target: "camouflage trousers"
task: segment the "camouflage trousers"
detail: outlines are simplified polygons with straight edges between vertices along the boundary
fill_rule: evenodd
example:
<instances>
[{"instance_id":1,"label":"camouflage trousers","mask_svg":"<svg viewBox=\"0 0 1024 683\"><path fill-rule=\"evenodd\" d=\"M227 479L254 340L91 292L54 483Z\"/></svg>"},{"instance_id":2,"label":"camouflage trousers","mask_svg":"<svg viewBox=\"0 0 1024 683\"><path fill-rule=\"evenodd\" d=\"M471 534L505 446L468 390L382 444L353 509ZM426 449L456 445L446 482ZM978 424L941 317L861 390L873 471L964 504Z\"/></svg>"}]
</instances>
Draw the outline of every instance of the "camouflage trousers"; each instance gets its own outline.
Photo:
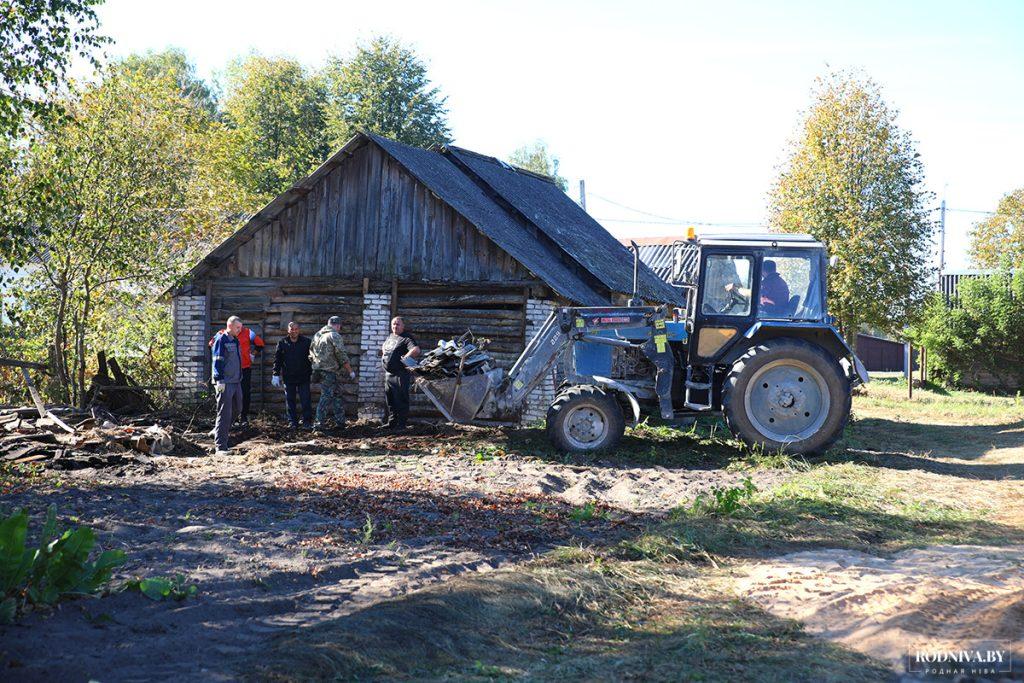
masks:
<instances>
[{"instance_id":1,"label":"camouflage trousers","mask_svg":"<svg viewBox=\"0 0 1024 683\"><path fill-rule=\"evenodd\" d=\"M341 387L337 373L326 371L320 371L320 386L321 392L316 411L315 420L315 425L320 427L325 426L328 419L332 416L338 427L344 426L345 420L344 404L341 394Z\"/></svg>"}]
</instances>

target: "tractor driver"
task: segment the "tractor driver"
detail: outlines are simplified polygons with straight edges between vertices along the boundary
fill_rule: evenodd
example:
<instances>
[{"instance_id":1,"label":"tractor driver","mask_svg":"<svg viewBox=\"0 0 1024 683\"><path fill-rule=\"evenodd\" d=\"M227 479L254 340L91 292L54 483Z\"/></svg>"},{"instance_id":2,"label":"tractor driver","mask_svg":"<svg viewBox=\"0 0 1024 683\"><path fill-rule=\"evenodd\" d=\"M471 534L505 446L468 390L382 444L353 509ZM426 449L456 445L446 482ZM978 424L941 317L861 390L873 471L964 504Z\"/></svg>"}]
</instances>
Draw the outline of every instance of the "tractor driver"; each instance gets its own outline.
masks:
<instances>
[{"instance_id":1,"label":"tractor driver","mask_svg":"<svg viewBox=\"0 0 1024 683\"><path fill-rule=\"evenodd\" d=\"M790 292L788 285L778 272L776 262L767 258L762 265L762 277L760 289L760 304L762 314L769 316L778 316L785 315L789 306Z\"/></svg>"},{"instance_id":2,"label":"tractor driver","mask_svg":"<svg viewBox=\"0 0 1024 683\"><path fill-rule=\"evenodd\" d=\"M759 301L761 314L769 317L786 315L789 303L790 294L788 285L778 272L776 262L767 258L762 265L762 276ZM730 294L735 293L744 300L749 300L751 293L750 289L737 286L733 283L727 283L724 288Z\"/></svg>"}]
</instances>

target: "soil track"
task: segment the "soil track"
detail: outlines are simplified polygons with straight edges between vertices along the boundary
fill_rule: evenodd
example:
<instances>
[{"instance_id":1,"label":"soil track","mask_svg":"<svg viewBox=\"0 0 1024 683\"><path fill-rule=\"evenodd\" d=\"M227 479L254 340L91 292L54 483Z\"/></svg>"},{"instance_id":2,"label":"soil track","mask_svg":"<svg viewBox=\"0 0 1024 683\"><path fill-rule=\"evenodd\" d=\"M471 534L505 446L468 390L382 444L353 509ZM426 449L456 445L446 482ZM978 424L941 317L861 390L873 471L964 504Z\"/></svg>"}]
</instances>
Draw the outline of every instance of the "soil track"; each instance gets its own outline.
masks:
<instances>
[{"instance_id":1,"label":"soil track","mask_svg":"<svg viewBox=\"0 0 1024 683\"><path fill-rule=\"evenodd\" d=\"M418 427L406 435L386 436L358 426L340 438L252 429L232 455L191 458L158 457L144 467L79 471L50 476L5 496L4 508L25 506L37 517L52 503L63 520L93 526L105 548L123 548L130 559L116 578L182 575L199 587L199 596L180 602L152 602L135 592L64 603L55 613L27 615L19 624L0 631L0 649L6 680L104 680L232 679L240 675L239 663L273 637L354 612L368 605L467 572L482 572L530 557L558 543L609 543L711 487L733 484L742 476L714 468L617 467L612 463L574 465L509 454L494 445L497 431ZM764 471L754 478L763 487L782 475Z\"/></svg>"}]
</instances>

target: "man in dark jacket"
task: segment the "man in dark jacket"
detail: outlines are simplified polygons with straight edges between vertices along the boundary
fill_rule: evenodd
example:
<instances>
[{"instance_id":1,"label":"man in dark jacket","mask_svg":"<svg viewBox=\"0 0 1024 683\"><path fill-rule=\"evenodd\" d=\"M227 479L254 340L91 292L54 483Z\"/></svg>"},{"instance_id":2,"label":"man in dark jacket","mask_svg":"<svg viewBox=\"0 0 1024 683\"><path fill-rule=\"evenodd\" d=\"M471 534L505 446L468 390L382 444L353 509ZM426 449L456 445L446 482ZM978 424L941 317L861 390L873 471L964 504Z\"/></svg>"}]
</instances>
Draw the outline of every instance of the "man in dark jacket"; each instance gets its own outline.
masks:
<instances>
[{"instance_id":1,"label":"man in dark jacket","mask_svg":"<svg viewBox=\"0 0 1024 683\"><path fill-rule=\"evenodd\" d=\"M311 341L308 337L301 335L299 324L293 321L288 324L288 336L278 342L274 361L272 383L276 388L284 384L288 419L293 429L300 425L296 406L296 395L301 403L303 427L312 428L312 413L310 387L312 365L309 356Z\"/></svg>"},{"instance_id":2,"label":"man in dark jacket","mask_svg":"<svg viewBox=\"0 0 1024 683\"><path fill-rule=\"evenodd\" d=\"M790 293L788 285L778 272L776 262L773 260L765 259L762 265L762 278L760 290L760 310L763 316L783 316L789 313L788 309L789 305Z\"/></svg>"},{"instance_id":3,"label":"man in dark jacket","mask_svg":"<svg viewBox=\"0 0 1024 683\"><path fill-rule=\"evenodd\" d=\"M404 429L407 423L409 408L409 395L411 383L411 374L406 366L405 360L420 356L420 350L414 338L405 332L404 320L400 317L395 317L391 322L391 333L382 346L382 362L385 373L385 396L386 402L385 427L392 429Z\"/></svg>"}]
</instances>

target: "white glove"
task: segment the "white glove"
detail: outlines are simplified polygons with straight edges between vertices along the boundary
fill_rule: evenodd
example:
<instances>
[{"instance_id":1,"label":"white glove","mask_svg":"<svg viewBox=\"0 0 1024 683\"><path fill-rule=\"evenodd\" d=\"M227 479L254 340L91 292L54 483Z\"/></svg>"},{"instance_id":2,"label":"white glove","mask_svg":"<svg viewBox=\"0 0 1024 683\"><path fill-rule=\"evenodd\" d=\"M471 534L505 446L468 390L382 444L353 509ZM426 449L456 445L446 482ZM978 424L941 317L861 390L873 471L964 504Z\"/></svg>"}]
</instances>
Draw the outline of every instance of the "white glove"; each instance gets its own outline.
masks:
<instances>
[{"instance_id":1,"label":"white glove","mask_svg":"<svg viewBox=\"0 0 1024 683\"><path fill-rule=\"evenodd\" d=\"M353 371L352 370L349 374L349 376L351 380L355 380L356 378L356 373Z\"/></svg>"},{"instance_id":2,"label":"white glove","mask_svg":"<svg viewBox=\"0 0 1024 683\"><path fill-rule=\"evenodd\" d=\"M215 386L219 389L223 390L226 386L226 383L222 381L217 381L216 383L215 381Z\"/></svg>"},{"instance_id":3,"label":"white glove","mask_svg":"<svg viewBox=\"0 0 1024 683\"><path fill-rule=\"evenodd\" d=\"M281 385L281 379L279 376L275 375L272 378L272 386L276 387L280 387Z\"/></svg>"}]
</instances>

